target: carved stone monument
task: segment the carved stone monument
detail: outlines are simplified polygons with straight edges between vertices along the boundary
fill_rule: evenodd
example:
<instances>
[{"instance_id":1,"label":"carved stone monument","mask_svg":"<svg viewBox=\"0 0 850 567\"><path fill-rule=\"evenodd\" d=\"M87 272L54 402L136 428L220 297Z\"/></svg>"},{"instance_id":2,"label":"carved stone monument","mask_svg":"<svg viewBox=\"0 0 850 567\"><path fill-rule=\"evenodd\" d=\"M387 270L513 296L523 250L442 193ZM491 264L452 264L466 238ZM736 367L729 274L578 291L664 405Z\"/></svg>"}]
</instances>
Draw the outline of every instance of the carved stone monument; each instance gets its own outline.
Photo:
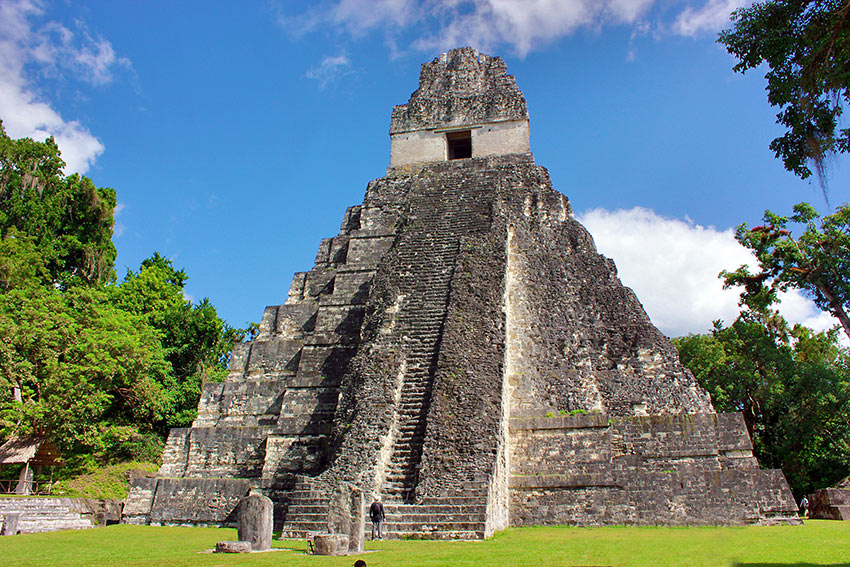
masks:
<instances>
[{"instance_id":1,"label":"carved stone monument","mask_svg":"<svg viewBox=\"0 0 850 567\"><path fill-rule=\"evenodd\" d=\"M269 498L259 494L251 494L240 501L237 511L238 515L238 540L250 542L253 551L268 551L271 547L273 524L273 503Z\"/></svg>"},{"instance_id":2,"label":"carved stone monument","mask_svg":"<svg viewBox=\"0 0 850 567\"><path fill-rule=\"evenodd\" d=\"M321 241L313 269L294 276L285 304L265 308L257 338L235 347L226 383L206 384L192 428L171 430L158 478L134 487L128 507L133 522L229 524L238 501L253 487L275 502L275 524L291 537L328 529L340 485L357 486L367 503L380 498L386 509L385 533L388 537L481 538L514 524L737 524L781 521L795 517L796 506L781 471L759 469L741 416L715 413L708 395L680 363L674 346L653 326L633 292L620 283L613 262L597 253L591 235L574 219L568 199L553 188L547 171L530 154L527 103L502 59L460 47L422 65L418 90L392 112L390 165L385 176L369 183L362 203L345 211L339 235Z\"/></svg>"}]
</instances>

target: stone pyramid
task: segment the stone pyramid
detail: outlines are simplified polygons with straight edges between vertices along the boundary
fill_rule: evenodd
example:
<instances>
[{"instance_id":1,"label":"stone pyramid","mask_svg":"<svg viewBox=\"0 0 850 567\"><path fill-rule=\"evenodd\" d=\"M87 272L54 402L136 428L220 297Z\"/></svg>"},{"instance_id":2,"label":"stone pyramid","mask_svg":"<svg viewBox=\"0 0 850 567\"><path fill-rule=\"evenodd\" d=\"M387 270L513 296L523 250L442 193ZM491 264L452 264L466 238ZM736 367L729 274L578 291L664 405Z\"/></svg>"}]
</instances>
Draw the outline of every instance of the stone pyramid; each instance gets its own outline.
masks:
<instances>
[{"instance_id":1,"label":"stone pyramid","mask_svg":"<svg viewBox=\"0 0 850 567\"><path fill-rule=\"evenodd\" d=\"M257 338L235 348L226 383L206 384L192 428L171 430L158 477L136 482L124 510L126 522L219 525L233 522L236 503L252 488L274 499L276 528L293 537L309 531L354 531L363 523L363 505L380 497L387 510L386 532L395 537L480 538L509 526L537 524L744 524L791 519L797 510L781 470L759 470L742 418L736 414L715 414L708 395L679 361L674 347L651 323L633 292L620 283L613 262L597 253L591 236L573 217L567 198L553 189L547 170L535 163L529 148L529 119L525 100L502 59L459 47L422 66L419 87L405 104L392 109L391 160L385 177L369 182L362 204L347 209L338 235L321 241L313 269L295 275L285 304L265 308Z\"/></svg>"}]
</instances>

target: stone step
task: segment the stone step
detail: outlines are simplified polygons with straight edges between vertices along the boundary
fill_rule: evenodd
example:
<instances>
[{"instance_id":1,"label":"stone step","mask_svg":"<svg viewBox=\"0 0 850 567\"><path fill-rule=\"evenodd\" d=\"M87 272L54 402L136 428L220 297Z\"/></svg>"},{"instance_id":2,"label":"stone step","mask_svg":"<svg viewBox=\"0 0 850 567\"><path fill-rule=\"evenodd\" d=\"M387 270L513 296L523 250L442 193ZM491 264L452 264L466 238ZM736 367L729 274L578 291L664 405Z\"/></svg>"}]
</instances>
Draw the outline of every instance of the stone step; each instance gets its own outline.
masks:
<instances>
[{"instance_id":1,"label":"stone step","mask_svg":"<svg viewBox=\"0 0 850 567\"><path fill-rule=\"evenodd\" d=\"M414 474L400 473L395 474L391 473L386 475L385 482L391 484L402 484L406 483L412 479L413 475Z\"/></svg>"},{"instance_id":2,"label":"stone step","mask_svg":"<svg viewBox=\"0 0 850 567\"><path fill-rule=\"evenodd\" d=\"M282 531L293 531L306 532L310 531L327 532L328 528L327 521L315 522L307 522L298 520L294 520L283 523Z\"/></svg>"},{"instance_id":3,"label":"stone step","mask_svg":"<svg viewBox=\"0 0 850 567\"><path fill-rule=\"evenodd\" d=\"M458 506L481 505L486 506L486 498L479 496L456 496L448 497L443 496L439 497L423 497L417 500L417 505L430 506Z\"/></svg>"},{"instance_id":4,"label":"stone step","mask_svg":"<svg viewBox=\"0 0 850 567\"><path fill-rule=\"evenodd\" d=\"M452 531L484 531L484 522L417 522L413 521L395 522L384 521L384 529L388 532L429 532Z\"/></svg>"},{"instance_id":5,"label":"stone step","mask_svg":"<svg viewBox=\"0 0 850 567\"><path fill-rule=\"evenodd\" d=\"M454 524L461 523L465 524L474 523L484 524L486 521L486 513L465 514L461 513L457 514L392 514L386 513L386 523L394 525L401 523L412 523L432 525Z\"/></svg>"},{"instance_id":6,"label":"stone step","mask_svg":"<svg viewBox=\"0 0 850 567\"><path fill-rule=\"evenodd\" d=\"M67 513L69 510L68 505L32 506L34 505L22 505L20 506L14 506L0 507L0 513L9 512L32 513Z\"/></svg>"},{"instance_id":7,"label":"stone step","mask_svg":"<svg viewBox=\"0 0 850 567\"><path fill-rule=\"evenodd\" d=\"M293 521L309 523L319 523L327 521L327 507L324 512L306 513L300 512L296 514L291 510L287 510L287 517L291 517Z\"/></svg>"},{"instance_id":8,"label":"stone step","mask_svg":"<svg viewBox=\"0 0 850 567\"><path fill-rule=\"evenodd\" d=\"M4 497L0 499L0 511L11 509L19 510L28 509L59 509L68 510L68 503L54 498L25 497L20 498L14 497Z\"/></svg>"},{"instance_id":9,"label":"stone step","mask_svg":"<svg viewBox=\"0 0 850 567\"><path fill-rule=\"evenodd\" d=\"M31 519L34 521L38 520L51 521L78 520L82 517L80 513L75 513L66 509L63 511L34 511L6 512L7 513L19 513L22 520L27 520Z\"/></svg>"},{"instance_id":10,"label":"stone step","mask_svg":"<svg viewBox=\"0 0 850 567\"><path fill-rule=\"evenodd\" d=\"M65 530L70 530L89 529L95 527L91 521L85 520L79 518L75 519L46 521L25 519L19 519L17 529L23 533L40 533Z\"/></svg>"},{"instance_id":11,"label":"stone step","mask_svg":"<svg viewBox=\"0 0 850 567\"><path fill-rule=\"evenodd\" d=\"M299 490L295 489L288 493L288 497L290 501L295 500L323 500L323 495L319 492L315 490Z\"/></svg>"},{"instance_id":12,"label":"stone step","mask_svg":"<svg viewBox=\"0 0 850 567\"><path fill-rule=\"evenodd\" d=\"M323 505L311 504L291 504L287 508L287 515L294 517L304 514L327 514L328 510L327 504Z\"/></svg>"},{"instance_id":13,"label":"stone step","mask_svg":"<svg viewBox=\"0 0 850 567\"><path fill-rule=\"evenodd\" d=\"M435 504L421 504L385 503L385 513L394 515L425 514L465 514L482 515L486 513L486 503L470 504L455 504L451 505Z\"/></svg>"}]
</instances>

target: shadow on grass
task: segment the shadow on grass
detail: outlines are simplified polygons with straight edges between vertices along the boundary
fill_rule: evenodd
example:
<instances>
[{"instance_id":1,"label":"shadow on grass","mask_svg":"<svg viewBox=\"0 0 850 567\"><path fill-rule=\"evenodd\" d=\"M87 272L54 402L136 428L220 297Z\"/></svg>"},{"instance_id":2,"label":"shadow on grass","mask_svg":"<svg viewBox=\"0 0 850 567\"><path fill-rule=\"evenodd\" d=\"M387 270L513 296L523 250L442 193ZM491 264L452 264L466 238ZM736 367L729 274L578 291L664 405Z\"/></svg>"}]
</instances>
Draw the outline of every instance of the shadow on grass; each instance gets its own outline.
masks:
<instances>
[{"instance_id":1,"label":"shadow on grass","mask_svg":"<svg viewBox=\"0 0 850 567\"><path fill-rule=\"evenodd\" d=\"M734 563L732 567L850 567L850 563L843 562L843 563L816 564L812 563L795 562L793 563Z\"/></svg>"}]
</instances>

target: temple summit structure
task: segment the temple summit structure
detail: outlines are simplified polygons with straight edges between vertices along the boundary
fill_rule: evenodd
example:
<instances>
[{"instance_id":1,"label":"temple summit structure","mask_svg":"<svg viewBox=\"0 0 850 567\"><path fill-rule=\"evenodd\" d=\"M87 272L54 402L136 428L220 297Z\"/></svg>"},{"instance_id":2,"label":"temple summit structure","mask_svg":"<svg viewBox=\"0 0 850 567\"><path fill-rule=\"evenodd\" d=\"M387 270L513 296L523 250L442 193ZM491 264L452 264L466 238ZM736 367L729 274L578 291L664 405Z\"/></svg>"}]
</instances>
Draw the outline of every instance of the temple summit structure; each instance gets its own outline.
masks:
<instances>
[{"instance_id":1,"label":"temple summit structure","mask_svg":"<svg viewBox=\"0 0 850 567\"><path fill-rule=\"evenodd\" d=\"M781 470L760 470L741 415L715 413L708 395L679 361L675 347L651 323L634 293L619 281L614 262L598 254L590 234L574 218L567 197L553 189L547 170L535 163L529 147L529 117L525 99L502 59L460 47L422 65L418 90L392 112L390 165L385 177L369 182L362 203L345 211L339 234L321 241L312 270L294 275L286 303L266 308L255 340L235 346L226 382L206 384L192 428L172 429L157 478L136 481L125 507L125 521L135 523L216 525L233 524L237 503L253 489L275 502L275 527L294 537L315 530L357 534L371 500L384 501L388 537L482 538L508 526L640 524L686 525L768 523L796 518L796 506Z\"/></svg>"}]
</instances>

